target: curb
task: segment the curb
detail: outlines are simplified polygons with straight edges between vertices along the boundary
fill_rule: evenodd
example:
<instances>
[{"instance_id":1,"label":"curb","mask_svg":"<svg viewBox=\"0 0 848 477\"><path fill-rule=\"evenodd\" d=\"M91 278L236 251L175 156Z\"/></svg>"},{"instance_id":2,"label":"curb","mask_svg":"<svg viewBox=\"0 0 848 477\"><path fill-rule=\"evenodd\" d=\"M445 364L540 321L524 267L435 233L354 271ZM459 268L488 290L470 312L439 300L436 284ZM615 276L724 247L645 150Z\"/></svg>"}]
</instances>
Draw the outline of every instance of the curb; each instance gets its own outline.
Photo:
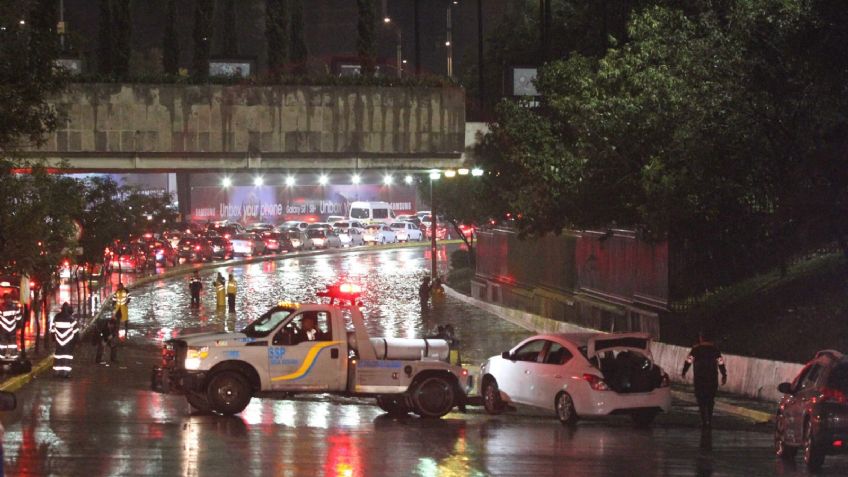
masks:
<instances>
[{"instance_id":1,"label":"curb","mask_svg":"<svg viewBox=\"0 0 848 477\"><path fill-rule=\"evenodd\" d=\"M744 407L728 403L720 399L716 399L715 409L725 413L731 414L751 420L757 423L767 423L773 420L773 414ZM501 316L485 306L481 306L478 300L458 292L444 284L445 291L447 295L458 300L487 312L492 313L500 319L510 322L527 330L534 333L538 333L537 330L529 328L526 323L519 320L512 320L507 316ZM696 400L692 394L671 390L672 396L676 399L691 403L696 403ZM491 304L483 302L482 305L491 305ZM585 329L582 331L589 331Z\"/></svg>"},{"instance_id":2,"label":"curb","mask_svg":"<svg viewBox=\"0 0 848 477\"><path fill-rule=\"evenodd\" d=\"M54 359L52 355L43 359L33 366L32 370L28 373L19 375L6 379L0 386L0 391L15 392L29 382L35 377L41 374L52 367Z\"/></svg>"},{"instance_id":3,"label":"curb","mask_svg":"<svg viewBox=\"0 0 848 477\"><path fill-rule=\"evenodd\" d=\"M174 278L190 274L194 272L218 268L225 266L235 266L270 261L277 261L289 259L322 255L337 255L348 252L357 251L370 251L430 247L429 241L390 244L377 247L367 246L290 253L282 255L269 255L203 264L174 267L170 270L160 274L144 276L126 286L127 290L148 284L154 281ZM51 368L53 363L52 354L35 364L30 372L8 378L0 383L0 391L14 392L21 388L36 376ZM83 336L108 308L108 306L102 306L80 329L77 336ZM462 240L441 240L439 245L448 245L462 243ZM113 294L109 294L102 302L107 303L111 298Z\"/></svg>"}]
</instances>

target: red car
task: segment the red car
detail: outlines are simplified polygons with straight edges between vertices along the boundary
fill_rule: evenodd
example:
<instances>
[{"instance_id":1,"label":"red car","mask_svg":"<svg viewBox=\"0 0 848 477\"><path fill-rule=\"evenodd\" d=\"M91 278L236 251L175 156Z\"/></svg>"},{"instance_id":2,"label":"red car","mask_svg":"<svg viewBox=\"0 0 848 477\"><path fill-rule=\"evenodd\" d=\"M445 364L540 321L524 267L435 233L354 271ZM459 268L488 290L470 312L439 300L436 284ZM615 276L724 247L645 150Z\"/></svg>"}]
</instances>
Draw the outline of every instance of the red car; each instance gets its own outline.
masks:
<instances>
[{"instance_id":1,"label":"red car","mask_svg":"<svg viewBox=\"0 0 848 477\"><path fill-rule=\"evenodd\" d=\"M177 252L180 259L193 262L200 261L209 261L212 257L212 247L208 239L197 237L184 237L179 243Z\"/></svg>"}]
</instances>

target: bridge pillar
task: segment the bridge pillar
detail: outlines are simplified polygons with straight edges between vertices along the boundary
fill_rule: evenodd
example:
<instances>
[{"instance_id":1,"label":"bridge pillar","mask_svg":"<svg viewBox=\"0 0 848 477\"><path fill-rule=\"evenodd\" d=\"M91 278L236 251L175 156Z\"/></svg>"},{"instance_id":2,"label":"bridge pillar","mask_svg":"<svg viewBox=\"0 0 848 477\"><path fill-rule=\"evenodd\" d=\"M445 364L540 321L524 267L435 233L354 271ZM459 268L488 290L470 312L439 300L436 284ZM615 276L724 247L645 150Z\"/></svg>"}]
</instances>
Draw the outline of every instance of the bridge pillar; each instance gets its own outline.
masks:
<instances>
[{"instance_id":1,"label":"bridge pillar","mask_svg":"<svg viewBox=\"0 0 848 477\"><path fill-rule=\"evenodd\" d=\"M186 172L176 172L177 194L177 198L179 206L179 210L182 220L187 221L191 219L191 183L190 178L191 174Z\"/></svg>"}]
</instances>

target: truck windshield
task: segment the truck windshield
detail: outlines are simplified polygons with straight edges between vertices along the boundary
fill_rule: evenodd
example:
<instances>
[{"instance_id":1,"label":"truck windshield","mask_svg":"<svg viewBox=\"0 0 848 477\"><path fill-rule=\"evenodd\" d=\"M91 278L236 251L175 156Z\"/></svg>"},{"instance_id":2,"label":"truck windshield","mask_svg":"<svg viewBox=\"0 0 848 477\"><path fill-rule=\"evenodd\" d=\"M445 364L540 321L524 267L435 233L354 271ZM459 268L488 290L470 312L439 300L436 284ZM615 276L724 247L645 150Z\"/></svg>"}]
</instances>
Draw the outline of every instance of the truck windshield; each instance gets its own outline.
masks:
<instances>
[{"instance_id":1,"label":"truck windshield","mask_svg":"<svg viewBox=\"0 0 848 477\"><path fill-rule=\"evenodd\" d=\"M273 331L291 314L291 310L283 309L272 309L271 311L267 312L244 328L241 332L248 337L259 338L267 336Z\"/></svg>"}]
</instances>

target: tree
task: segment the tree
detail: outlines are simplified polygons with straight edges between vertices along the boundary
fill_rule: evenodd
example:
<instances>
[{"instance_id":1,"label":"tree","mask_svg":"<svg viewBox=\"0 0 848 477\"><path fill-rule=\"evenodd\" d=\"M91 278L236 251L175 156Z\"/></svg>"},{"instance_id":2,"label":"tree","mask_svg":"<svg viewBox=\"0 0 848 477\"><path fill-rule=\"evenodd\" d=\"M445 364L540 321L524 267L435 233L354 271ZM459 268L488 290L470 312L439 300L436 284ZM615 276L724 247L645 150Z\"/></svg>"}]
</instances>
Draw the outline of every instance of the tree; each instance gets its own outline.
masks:
<instances>
[{"instance_id":1,"label":"tree","mask_svg":"<svg viewBox=\"0 0 848 477\"><path fill-rule=\"evenodd\" d=\"M502 202L497 200L480 200L481 197L496 197L497 193L488 189L490 183L481 178L468 175L458 175L452 178L446 178L432 181L432 202L430 206L435 210L437 215L445 218L470 249L473 249L472 238L465 236L460 229L460 223L483 225L493 218L503 217L505 211L502 206ZM418 183L418 195L429 200L431 183L430 179Z\"/></svg>"},{"instance_id":2,"label":"tree","mask_svg":"<svg viewBox=\"0 0 848 477\"><path fill-rule=\"evenodd\" d=\"M193 75L198 78L204 79L208 77L209 72L210 39L212 32L212 21L214 14L214 0L196 0L195 3L193 35L194 44L193 61Z\"/></svg>"},{"instance_id":3,"label":"tree","mask_svg":"<svg viewBox=\"0 0 848 477\"><path fill-rule=\"evenodd\" d=\"M289 43L290 39L288 31L288 0L266 0L266 33L268 68L273 74L280 74L285 67L289 59Z\"/></svg>"},{"instance_id":4,"label":"tree","mask_svg":"<svg viewBox=\"0 0 848 477\"><path fill-rule=\"evenodd\" d=\"M291 33L290 54L290 58L296 72L301 74L305 73L308 53L305 37L303 18L303 4L302 0L292 0L291 17L290 29Z\"/></svg>"},{"instance_id":5,"label":"tree","mask_svg":"<svg viewBox=\"0 0 848 477\"><path fill-rule=\"evenodd\" d=\"M7 156L24 143L41 144L44 140L44 134L55 128L59 113L44 99L60 92L66 84L66 75L59 69L54 68L54 62L58 54L58 44L55 28L50 11L50 2L46 0L33 1L16 1L0 2L0 54L0 86L0 152ZM26 16L24 24L19 23L23 11Z\"/></svg>"},{"instance_id":6,"label":"tree","mask_svg":"<svg viewBox=\"0 0 848 477\"><path fill-rule=\"evenodd\" d=\"M235 6L236 0L224 0L224 8L222 38L221 52L225 56L233 58L238 56L239 52L238 42L236 9Z\"/></svg>"},{"instance_id":7,"label":"tree","mask_svg":"<svg viewBox=\"0 0 848 477\"><path fill-rule=\"evenodd\" d=\"M165 29L164 30L162 51L163 55L163 69L166 74L175 75L179 73L179 56L180 54L179 43L176 30L176 0L167 0L166 9Z\"/></svg>"},{"instance_id":8,"label":"tree","mask_svg":"<svg viewBox=\"0 0 848 477\"><path fill-rule=\"evenodd\" d=\"M130 59L132 55L132 24L130 7L130 0L112 0L112 52L113 56L112 63L112 71L115 76L120 79L126 78L129 72Z\"/></svg>"},{"instance_id":9,"label":"tree","mask_svg":"<svg viewBox=\"0 0 848 477\"><path fill-rule=\"evenodd\" d=\"M362 75L367 76L372 76L376 70L376 18L374 0L357 0L358 21L357 28L358 35L357 40L357 50L362 70Z\"/></svg>"}]
</instances>

